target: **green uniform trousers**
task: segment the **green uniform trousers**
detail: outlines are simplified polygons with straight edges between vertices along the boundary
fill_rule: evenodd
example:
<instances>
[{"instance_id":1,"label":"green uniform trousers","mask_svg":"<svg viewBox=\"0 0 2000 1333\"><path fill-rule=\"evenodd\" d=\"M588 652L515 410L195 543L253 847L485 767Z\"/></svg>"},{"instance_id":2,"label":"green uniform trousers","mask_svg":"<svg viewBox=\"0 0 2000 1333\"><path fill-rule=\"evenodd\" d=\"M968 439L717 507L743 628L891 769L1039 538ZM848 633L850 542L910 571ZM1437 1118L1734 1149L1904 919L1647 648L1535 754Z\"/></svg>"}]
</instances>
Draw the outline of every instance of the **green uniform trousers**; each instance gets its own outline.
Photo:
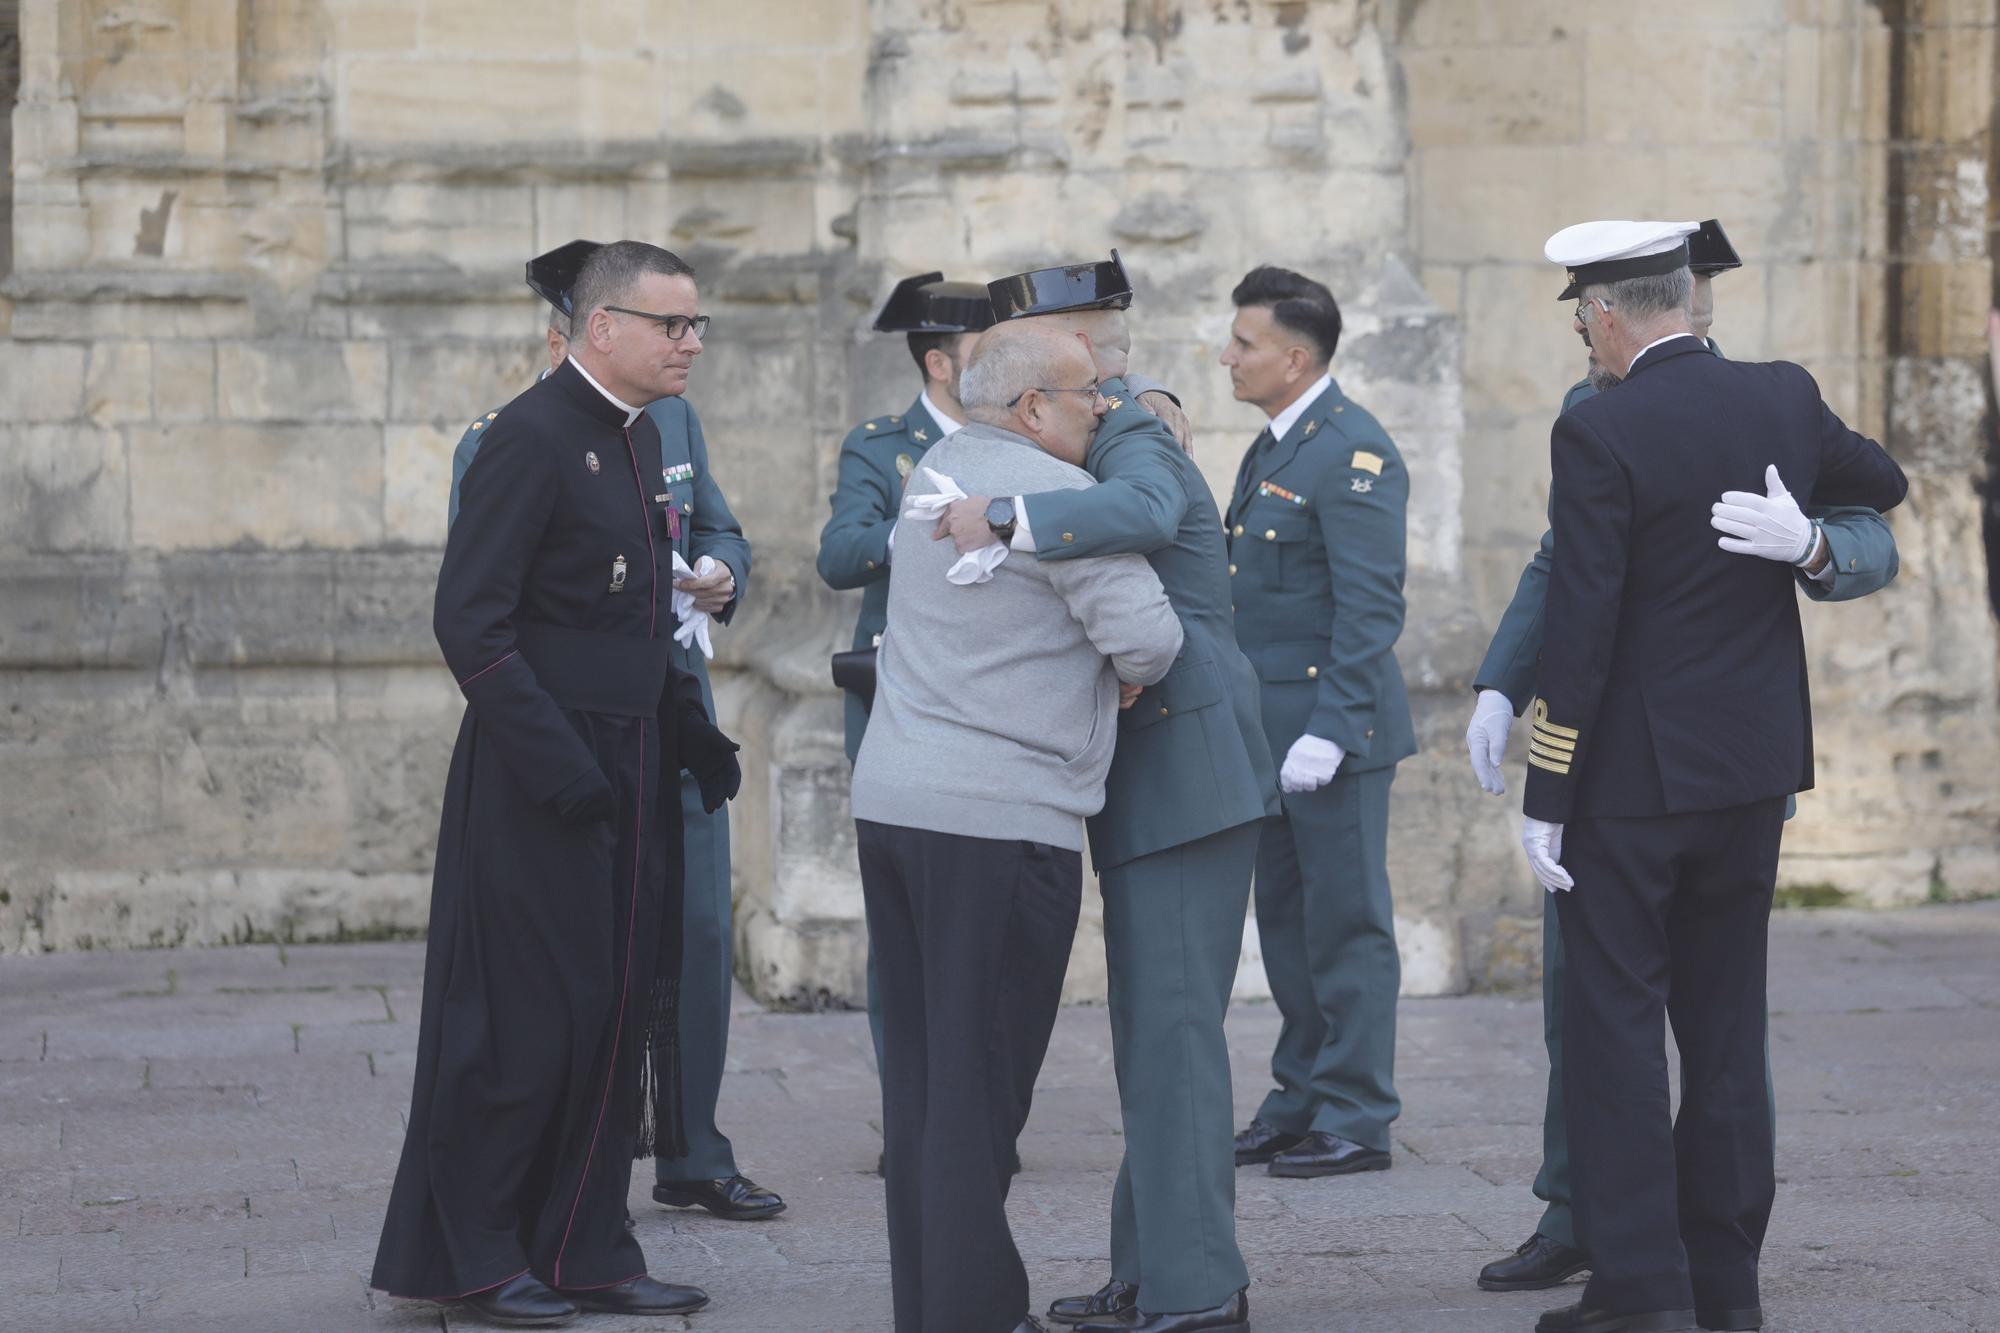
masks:
<instances>
[{"instance_id":1,"label":"green uniform trousers","mask_svg":"<svg viewBox=\"0 0 2000 1333\"><path fill-rule=\"evenodd\" d=\"M1559 918L1552 901L1545 905L1543 940L1544 951L1542 993L1544 1016L1544 1036L1550 1069L1543 1126L1544 1156L1532 1188L1535 1196L1548 1204L1536 1231L1570 1248L1588 1248L1579 1242L1573 1216L1567 1133L1562 1086L1564 1066L1562 1032L1566 971ZM1767 1102L1772 1108L1773 1134L1775 1140L1775 1095L1770 1064L1768 1022L1765 1041Z\"/></svg>"},{"instance_id":2,"label":"green uniform trousers","mask_svg":"<svg viewBox=\"0 0 2000 1333\"><path fill-rule=\"evenodd\" d=\"M1249 1282L1236 1238L1234 1214L1233 1099L1224 1022L1236 972L1261 825L1254 821L1126 862L1100 873L1114 1065L1122 1112L1125 1152L1115 1186L1111 1222L1112 1276L1140 1287L1140 1307L1151 1313L1201 1310L1220 1304Z\"/></svg>"},{"instance_id":3,"label":"green uniform trousers","mask_svg":"<svg viewBox=\"0 0 2000 1333\"><path fill-rule=\"evenodd\" d=\"M716 1126L716 1110L726 1058L732 996L733 940L729 829L726 806L712 815L704 811L694 778L684 774L681 788L686 860L681 981L679 992L680 1049L687 1156L656 1159L656 1180L666 1181L725 1179L738 1173L731 1142Z\"/></svg>"},{"instance_id":4,"label":"green uniform trousers","mask_svg":"<svg viewBox=\"0 0 2000 1333\"><path fill-rule=\"evenodd\" d=\"M1264 1122L1287 1133L1329 1132L1376 1150L1390 1150L1389 1127L1401 1110L1392 1079L1400 972L1386 859L1389 801L1395 766L1350 774L1342 772L1318 791L1282 795L1284 814L1264 821L1256 868L1255 899L1265 970L1283 1021L1271 1062L1275 1086L1256 1115Z\"/></svg>"}]
</instances>

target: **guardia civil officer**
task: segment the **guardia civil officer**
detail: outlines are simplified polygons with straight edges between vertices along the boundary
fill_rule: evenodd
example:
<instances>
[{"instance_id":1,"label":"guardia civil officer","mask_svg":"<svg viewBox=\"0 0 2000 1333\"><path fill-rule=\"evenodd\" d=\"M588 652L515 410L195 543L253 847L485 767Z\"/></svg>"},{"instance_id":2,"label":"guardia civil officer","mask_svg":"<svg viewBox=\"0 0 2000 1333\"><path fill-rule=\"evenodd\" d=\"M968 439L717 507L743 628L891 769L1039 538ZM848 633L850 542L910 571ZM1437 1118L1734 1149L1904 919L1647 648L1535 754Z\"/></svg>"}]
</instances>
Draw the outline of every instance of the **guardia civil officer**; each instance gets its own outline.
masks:
<instances>
[{"instance_id":1,"label":"guardia civil officer","mask_svg":"<svg viewBox=\"0 0 2000 1333\"><path fill-rule=\"evenodd\" d=\"M1866 508L1815 506L1803 511L1788 493L1746 494L1730 515L1719 514L1710 523L1728 534L1718 540L1723 549L1797 563L1799 587L1813 600L1844 601L1868 595L1891 582L1899 568L1895 544L1886 521ZM1545 1041L1550 1065L1543 1134L1544 1156L1532 1189L1548 1205L1534 1232L1511 1255L1483 1266L1477 1285L1495 1292L1551 1288L1589 1267L1589 1256L1578 1243L1572 1214L1565 1123L1561 1098L1563 958L1557 914L1545 911L1542 985ZM1534 695L1534 662L1540 652L1551 536L1547 533L1524 572L1474 681L1479 699L1466 737L1475 775L1488 793L1505 793L1500 766L1512 720ZM1692 278L1691 329L1718 356L1721 350L1709 335L1714 313L1713 278L1742 264L1718 220L1709 219L1688 237ZM1563 410L1594 396L1603 371L1592 361L1591 373L1566 393ZM1806 542L1818 519L1818 540ZM1708 539L1705 532L1688 536L1691 542Z\"/></svg>"},{"instance_id":2,"label":"guardia civil officer","mask_svg":"<svg viewBox=\"0 0 2000 1333\"><path fill-rule=\"evenodd\" d=\"M681 965L679 1074L687 1150L683 1155L665 1151L656 1158L655 1200L676 1207L699 1206L726 1220L755 1220L774 1216L786 1207L781 1197L738 1172L731 1143L715 1122L726 1053L731 1009L733 938L728 811L706 812L695 782L684 775L679 787L685 840L685 904L678 932ZM708 669L711 625L728 623L740 605L751 567L751 549L709 467L705 435L682 387L644 408L660 435L661 473L651 500L665 508L667 541L688 571L673 580L675 630L671 652L678 667L696 678L707 713L716 713ZM527 265L527 285L551 305L547 338L551 372L568 356L572 289L583 263L600 247L596 242L578 239L538 257ZM454 454L453 518L458 508L458 485L494 413L471 425ZM682 340L697 357L707 320L701 319Z\"/></svg>"},{"instance_id":3,"label":"guardia civil officer","mask_svg":"<svg viewBox=\"0 0 2000 1333\"><path fill-rule=\"evenodd\" d=\"M1565 954L1564 1091L1576 1226L1593 1268L1580 1302L1542 1316L1542 1331L1760 1327L1757 1264L1774 1192L1771 1114L1765 1082L1765 944L1786 797L1813 784L1810 709L1793 569L1685 538L1724 500L1781 485L1812 502L1891 509L1907 490L1901 471L1880 447L1841 424L1804 370L1788 363L1734 363L1714 355L1690 327L1689 223L1589 223L1556 233L1545 253L1566 268L1599 371L1619 384L1561 415L1551 436L1553 549L1529 755L1523 839L1535 875L1556 897ZM1682 1061L1681 1111L1673 1122L1660 1034L1669 1016Z\"/></svg>"},{"instance_id":4,"label":"guardia civil officer","mask_svg":"<svg viewBox=\"0 0 2000 1333\"><path fill-rule=\"evenodd\" d=\"M922 380L919 396L904 413L875 416L851 430L842 443L830 517L821 534L816 567L823 581L834 590L864 589L852 642L855 650L878 646L886 624L890 544L905 483L929 447L963 428L967 416L958 399L959 380L978 334L993 324L993 313L984 285L946 280L940 271L903 278L893 289L872 326L877 332L903 333ZM845 697L845 750L851 765L857 756L869 713L861 696L851 692ZM867 1008L878 1071L882 1068L883 1034L876 970L871 946L867 968Z\"/></svg>"},{"instance_id":5,"label":"guardia civil officer","mask_svg":"<svg viewBox=\"0 0 2000 1333\"><path fill-rule=\"evenodd\" d=\"M697 292L688 266L670 252L629 240L594 252L576 279L577 336L563 365L496 415L463 479L462 510L447 539L435 607L436 637L468 704L446 788L428 935L424 999L407 1132L371 1281L394 1295L463 1302L489 1321L519 1325L565 1324L581 1309L661 1315L700 1308L705 1293L654 1281L624 1218L633 1158L682 1133L672 1082L656 1103L646 1083L671 1074L679 956L662 945L677 938L681 897L680 806L656 795L685 769L695 774L710 811L737 788L736 747L711 725L693 679L671 655L669 512L644 481L660 466L658 432L639 406L682 389L698 345Z\"/></svg>"},{"instance_id":6,"label":"guardia civil officer","mask_svg":"<svg viewBox=\"0 0 2000 1333\"><path fill-rule=\"evenodd\" d=\"M1095 1293L1056 1300L1048 1317L1093 1333L1111 1329L1169 1333L1248 1329L1247 1270L1235 1238L1231 1079L1223 1024L1236 968L1260 826L1277 808L1275 773L1259 717L1257 679L1235 640L1222 520L1202 474L1163 420L1138 403L1128 380L1130 284L1114 250L1110 261L1031 271L989 284L999 318L1048 326L1083 336L1108 407L1084 461L1096 487L960 500L947 520L963 551L1001 540L1047 564L1119 553L1146 555L1184 629L1184 644L1170 672L1122 710L1102 810L1088 821L1092 858L1100 878L1114 1060L1124 1131L1124 1153L1111 1207L1111 1280Z\"/></svg>"},{"instance_id":7,"label":"guardia civil officer","mask_svg":"<svg viewBox=\"0 0 2000 1333\"><path fill-rule=\"evenodd\" d=\"M1329 372L1342 327L1338 306L1326 286L1289 270L1263 265L1250 271L1231 294L1237 310L1223 355L1236 395L1272 418L1243 458L1228 516L1237 635L1261 682L1262 720L1273 757L1281 756L1282 812L1264 826L1256 867L1255 905L1265 967L1283 1022L1271 1063L1275 1085L1236 1142L1237 1164L1266 1163L1273 1176L1314 1177L1390 1168L1389 1126L1401 1110L1392 1075L1400 968L1386 863L1389 797L1397 763L1416 751L1403 677L1393 651L1403 623L1408 472L1381 424L1344 394Z\"/></svg>"}]
</instances>

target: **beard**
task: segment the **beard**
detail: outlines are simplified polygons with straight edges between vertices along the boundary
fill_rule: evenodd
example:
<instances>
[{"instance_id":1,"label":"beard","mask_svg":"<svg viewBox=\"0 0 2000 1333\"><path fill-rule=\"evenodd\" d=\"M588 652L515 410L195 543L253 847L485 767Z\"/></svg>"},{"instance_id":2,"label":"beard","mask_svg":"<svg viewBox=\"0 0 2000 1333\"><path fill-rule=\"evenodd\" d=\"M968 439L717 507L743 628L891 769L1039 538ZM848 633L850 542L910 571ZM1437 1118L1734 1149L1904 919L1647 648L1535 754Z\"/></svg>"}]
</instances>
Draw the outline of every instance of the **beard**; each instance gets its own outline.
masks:
<instances>
[{"instance_id":1,"label":"beard","mask_svg":"<svg viewBox=\"0 0 2000 1333\"><path fill-rule=\"evenodd\" d=\"M1604 392L1622 382L1622 377L1603 366L1594 357L1590 360L1587 370L1587 380L1595 391Z\"/></svg>"}]
</instances>

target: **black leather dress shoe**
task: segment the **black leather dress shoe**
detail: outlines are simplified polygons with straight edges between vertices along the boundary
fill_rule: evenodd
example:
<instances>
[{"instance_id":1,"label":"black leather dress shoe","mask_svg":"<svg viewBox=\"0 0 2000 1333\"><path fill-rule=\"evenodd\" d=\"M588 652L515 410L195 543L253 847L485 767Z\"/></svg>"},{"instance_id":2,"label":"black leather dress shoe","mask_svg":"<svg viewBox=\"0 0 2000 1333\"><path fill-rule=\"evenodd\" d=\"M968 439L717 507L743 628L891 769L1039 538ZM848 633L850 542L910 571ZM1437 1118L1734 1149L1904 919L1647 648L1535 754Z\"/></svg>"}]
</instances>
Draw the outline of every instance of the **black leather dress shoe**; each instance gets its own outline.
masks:
<instances>
[{"instance_id":1,"label":"black leather dress shoe","mask_svg":"<svg viewBox=\"0 0 2000 1333\"><path fill-rule=\"evenodd\" d=\"M1103 1320L1092 1320L1077 1326L1078 1333L1247 1333L1250 1327L1247 1292L1240 1290L1225 1302L1208 1310L1173 1313L1149 1313L1136 1309L1125 1315Z\"/></svg>"},{"instance_id":2,"label":"black leather dress shoe","mask_svg":"<svg viewBox=\"0 0 2000 1333\"><path fill-rule=\"evenodd\" d=\"M1137 1307L1138 1287L1114 1278L1090 1295L1059 1298L1052 1303L1047 1312L1047 1319L1060 1324L1078 1324L1087 1320L1114 1317Z\"/></svg>"},{"instance_id":3,"label":"black leather dress shoe","mask_svg":"<svg viewBox=\"0 0 2000 1333\"><path fill-rule=\"evenodd\" d=\"M1521 1291L1546 1289L1560 1284L1577 1274L1589 1271L1591 1266L1588 1254L1580 1249L1563 1245L1538 1231L1519 1247L1512 1256L1491 1262L1480 1270L1477 1283L1480 1289L1490 1291Z\"/></svg>"},{"instance_id":4,"label":"black leather dress shoe","mask_svg":"<svg viewBox=\"0 0 2000 1333\"><path fill-rule=\"evenodd\" d=\"M1235 1135L1235 1165L1241 1166L1267 1163L1279 1153L1300 1143L1306 1136L1282 1131L1260 1120L1254 1119L1249 1126Z\"/></svg>"},{"instance_id":5,"label":"black leather dress shoe","mask_svg":"<svg viewBox=\"0 0 2000 1333\"><path fill-rule=\"evenodd\" d=\"M1704 1330L1726 1330L1732 1333L1744 1333L1762 1328L1763 1318L1760 1304L1747 1307L1732 1309L1705 1309L1697 1307L1696 1317L1699 1327Z\"/></svg>"},{"instance_id":6,"label":"black leather dress shoe","mask_svg":"<svg viewBox=\"0 0 2000 1333\"><path fill-rule=\"evenodd\" d=\"M1289 1178L1308 1178L1391 1169L1391 1157L1388 1152L1372 1149L1325 1131L1310 1131L1300 1143L1274 1156L1268 1168L1270 1175Z\"/></svg>"},{"instance_id":7,"label":"black leather dress shoe","mask_svg":"<svg viewBox=\"0 0 2000 1333\"><path fill-rule=\"evenodd\" d=\"M489 1323L506 1327L556 1327L570 1324L580 1312L577 1305L530 1274L524 1273L496 1287L462 1298L460 1303L463 1308Z\"/></svg>"},{"instance_id":8,"label":"black leather dress shoe","mask_svg":"<svg viewBox=\"0 0 2000 1333\"><path fill-rule=\"evenodd\" d=\"M698 1287L663 1283L643 1275L612 1286L585 1291L572 1291L564 1293L585 1311L636 1316L663 1316L690 1313L706 1306L709 1300L707 1293Z\"/></svg>"},{"instance_id":9,"label":"black leather dress shoe","mask_svg":"<svg viewBox=\"0 0 2000 1333\"><path fill-rule=\"evenodd\" d=\"M1543 1313L1536 1325L1536 1333L1677 1333L1695 1328L1695 1313L1691 1310L1672 1310L1621 1314L1587 1307L1580 1303Z\"/></svg>"},{"instance_id":10,"label":"black leather dress shoe","mask_svg":"<svg viewBox=\"0 0 2000 1333\"><path fill-rule=\"evenodd\" d=\"M773 1191L757 1185L739 1173L725 1179L698 1181L671 1181L657 1183L652 1193L655 1201L663 1205L682 1208L699 1207L724 1220L761 1220L776 1216L787 1208L784 1200Z\"/></svg>"}]
</instances>

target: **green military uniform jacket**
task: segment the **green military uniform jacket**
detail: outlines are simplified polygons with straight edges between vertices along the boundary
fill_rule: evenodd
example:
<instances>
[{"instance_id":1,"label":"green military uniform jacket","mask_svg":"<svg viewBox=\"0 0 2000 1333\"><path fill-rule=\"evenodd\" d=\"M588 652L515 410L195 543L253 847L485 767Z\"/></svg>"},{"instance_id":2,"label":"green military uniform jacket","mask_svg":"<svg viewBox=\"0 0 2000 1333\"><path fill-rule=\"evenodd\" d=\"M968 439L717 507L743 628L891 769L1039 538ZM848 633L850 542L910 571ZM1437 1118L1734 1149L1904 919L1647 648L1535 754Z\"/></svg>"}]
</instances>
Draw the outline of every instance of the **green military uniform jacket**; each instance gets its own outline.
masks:
<instances>
[{"instance_id":1,"label":"green military uniform jacket","mask_svg":"<svg viewBox=\"0 0 2000 1333\"><path fill-rule=\"evenodd\" d=\"M1541 650L1549 568L1553 544L1553 530L1545 530L1538 548L1523 573L1475 677L1475 690L1493 689L1506 697L1518 717L1535 695L1535 667ZM1806 513L1821 520L1835 574L1830 587L1799 572L1796 580L1809 599L1816 601L1846 601L1866 596L1891 583L1899 569L1899 556L1890 526L1880 514L1866 508L1807 506ZM1597 393L1587 379L1572 386L1563 399L1562 413ZM1709 347L1718 357L1722 352L1711 338Z\"/></svg>"},{"instance_id":2,"label":"green military uniform jacket","mask_svg":"<svg viewBox=\"0 0 2000 1333\"><path fill-rule=\"evenodd\" d=\"M671 528L655 533L660 540L669 540L691 569L703 555L712 556L730 568L737 584L731 601L713 620L727 624L740 605L749 581L751 556L749 544L710 472L705 440L697 415L681 395L659 399L644 409L660 432L662 476L646 480L649 496L671 496ZM454 450L449 519L457 517L460 482L475 458L485 425L497 416L496 410L471 423ZM698 676L705 708L714 716L714 704L705 658L694 644L684 648L674 645L675 665Z\"/></svg>"},{"instance_id":3,"label":"green military uniform jacket","mask_svg":"<svg viewBox=\"0 0 2000 1333\"><path fill-rule=\"evenodd\" d=\"M1387 768L1417 751L1403 676L1392 650L1403 626L1408 475L1399 453L1378 422L1331 383L1278 441L1261 434L1241 466L1227 517L1237 637L1261 680L1265 728L1276 757L1303 733L1333 741L1344 749L1343 774Z\"/></svg>"},{"instance_id":4,"label":"green military uniform jacket","mask_svg":"<svg viewBox=\"0 0 2000 1333\"><path fill-rule=\"evenodd\" d=\"M888 540L898 517L904 483L928 449L945 435L920 396L904 414L874 418L854 428L844 439L839 456L836 488L830 498L831 515L820 536L817 569L823 581L834 590L865 589L852 641L854 649L874 645L885 628L889 565ZM846 703L845 750L851 764L857 753L868 715L858 699L849 694Z\"/></svg>"},{"instance_id":5,"label":"green military uniform jacket","mask_svg":"<svg viewBox=\"0 0 2000 1333\"><path fill-rule=\"evenodd\" d=\"M1105 869L1278 813L1275 769L1260 720L1256 676L1236 643L1220 518L1206 481L1163 424L1140 405L1123 381L1110 379L1101 386L1111 409L1102 418L1083 465L1101 484L1091 488L1027 495L1023 505L1040 560L1057 560L1133 552L1147 556L1184 628L1184 645L1169 673L1118 714L1118 737L1102 810L1088 821L1093 863Z\"/></svg>"}]
</instances>

